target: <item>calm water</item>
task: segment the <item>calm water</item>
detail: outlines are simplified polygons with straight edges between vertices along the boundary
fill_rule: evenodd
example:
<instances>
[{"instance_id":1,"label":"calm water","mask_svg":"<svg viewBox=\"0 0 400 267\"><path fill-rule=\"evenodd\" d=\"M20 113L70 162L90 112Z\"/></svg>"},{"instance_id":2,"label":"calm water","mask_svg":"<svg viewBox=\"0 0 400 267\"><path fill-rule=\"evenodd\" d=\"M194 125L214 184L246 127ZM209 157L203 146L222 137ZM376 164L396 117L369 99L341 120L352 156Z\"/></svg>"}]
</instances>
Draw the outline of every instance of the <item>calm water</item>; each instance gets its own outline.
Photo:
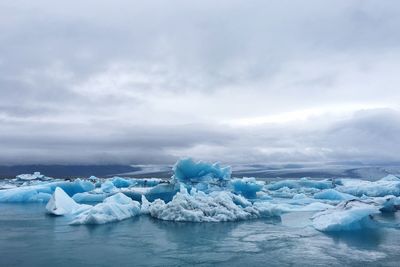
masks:
<instances>
[{"instance_id":1,"label":"calm water","mask_svg":"<svg viewBox=\"0 0 400 267\"><path fill-rule=\"evenodd\" d=\"M193 265L206 266L220 265L221 266L324 266L328 265L335 266L399 266L400 256L400 231L393 229L370 230L351 234L326 235L318 232L307 226L309 213L287 214L280 219L270 220L257 220L233 223L185 223L165 222L143 216L116 223L97 226L68 226L68 218L45 215L43 204L0 204L0 266L189 266Z\"/></svg>"}]
</instances>

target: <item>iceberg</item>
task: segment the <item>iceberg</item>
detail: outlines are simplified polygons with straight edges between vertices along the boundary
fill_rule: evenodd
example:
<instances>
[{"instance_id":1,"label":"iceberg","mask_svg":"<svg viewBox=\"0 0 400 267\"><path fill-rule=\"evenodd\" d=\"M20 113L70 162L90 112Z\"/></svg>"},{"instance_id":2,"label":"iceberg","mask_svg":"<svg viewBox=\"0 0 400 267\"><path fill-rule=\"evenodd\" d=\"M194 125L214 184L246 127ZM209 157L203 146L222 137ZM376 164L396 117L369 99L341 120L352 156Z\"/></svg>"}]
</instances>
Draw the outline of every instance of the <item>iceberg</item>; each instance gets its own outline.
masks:
<instances>
[{"instance_id":1,"label":"iceberg","mask_svg":"<svg viewBox=\"0 0 400 267\"><path fill-rule=\"evenodd\" d=\"M77 202L80 203L97 202L101 202L108 197L115 194L119 192L119 188L115 186L113 181L107 180L101 184L100 187L88 192L79 193L75 194L72 198Z\"/></svg>"},{"instance_id":2,"label":"iceberg","mask_svg":"<svg viewBox=\"0 0 400 267\"><path fill-rule=\"evenodd\" d=\"M56 187L56 188L52 196L46 206L46 210L51 214L56 215L64 215L73 213L77 213L81 212L90 208L92 206L86 205L78 204L70 197L59 187Z\"/></svg>"},{"instance_id":3,"label":"iceberg","mask_svg":"<svg viewBox=\"0 0 400 267\"><path fill-rule=\"evenodd\" d=\"M143 178L141 179L135 179L134 184L135 186L148 187L153 187L161 183L165 182L167 182L163 180L158 178Z\"/></svg>"},{"instance_id":4,"label":"iceberg","mask_svg":"<svg viewBox=\"0 0 400 267\"><path fill-rule=\"evenodd\" d=\"M129 198L122 193L118 193L114 195L107 198L102 202L80 213L72 220L70 224L74 225L85 224L103 224L111 222L119 221L138 215L140 212L140 203Z\"/></svg>"},{"instance_id":5,"label":"iceberg","mask_svg":"<svg viewBox=\"0 0 400 267\"><path fill-rule=\"evenodd\" d=\"M160 199L167 202L171 201L172 199L180 189L179 183L174 184L172 183L170 184L160 184L152 188L147 192L145 194L146 198L150 201L153 201L157 199Z\"/></svg>"},{"instance_id":6,"label":"iceberg","mask_svg":"<svg viewBox=\"0 0 400 267\"><path fill-rule=\"evenodd\" d=\"M48 180L53 178L47 177L39 172L35 172L32 174L21 174L16 176L16 179L19 180L23 181L40 180Z\"/></svg>"},{"instance_id":7,"label":"iceberg","mask_svg":"<svg viewBox=\"0 0 400 267\"><path fill-rule=\"evenodd\" d=\"M57 182L53 182L36 185L28 186L24 186L3 190L0 191L0 202L48 202L56 188L59 187L65 191L70 197L77 193L85 192L93 190L95 186L90 182L77 179L73 182L67 181Z\"/></svg>"},{"instance_id":8,"label":"iceberg","mask_svg":"<svg viewBox=\"0 0 400 267\"><path fill-rule=\"evenodd\" d=\"M112 180L113 185L117 188L126 188L136 184L135 181L131 180L132 179L127 179L120 177L114 177Z\"/></svg>"},{"instance_id":9,"label":"iceberg","mask_svg":"<svg viewBox=\"0 0 400 267\"><path fill-rule=\"evenodd\" d=\"M180 159L173 167L174 174L172 179L186 184L209 183L214 183L218 185L226 181L230 180L231 176L231 167L220 167L218 163L211 164L206 162L198 161L200 162L195 162L190 158Z\"/></svg>"},{"instance_id":10,"label":"iceberg","mask_svg":"<svg viewBox=\"0 0 400 267\"><path fill-rule=\"evenodd\" d=\"M88 192L78 193L72 196L72 199L77 202L80 203L98 202L102 202L107 197L112 195L112 193L95 192L97 191L95 190Z\"/></svg>"},{"instance_id":11,"label":"iceberg","mask_svg":"<svg viewBox=\"0 0 400 267\"><path fill-rule=\"evenodd\" d=\"M336 207L316 214L312 218L312 223L315 229L325 232L338 231L342 231L359 230L364 228L375 227L376 225L373 219L373 215L380 213L378 206L373 205L365 203L360 201L354 200L340 202Z\"/></svg>"},{"instance_id":12,"label":"iceberg","mask_svg":"<svg viewBox=\"0 0 400 267\"><path fill-rule=\"evenodd\" d=\"M324 190L315 194L314 193L314 198L317 199L331 200L335 201L339 201L355 199L356 197L352 195L340 192L336 190L332 189L326 189L328 190Z\"/></svg>"},{"instance_id":13,"label":"iceberg","mask_svg":"<svg viewBox=\"0 0 400 267\"><path fill-rule=\"evenodd\" d=\"M389 195L389 196L373 198L372 199L368 199L368 198L364 196L362 199L366 201L371 201L371 202L380 206L381 206L380 211L383 212L395 212L398 210L400 210L400 197L397 197Z\"/></svg>"},{"instance_id":14,"label":"iceberg","mask_svg":"<svg viewBox=\"0 0 400 267\"><path fill-rule=\"evenodd\" d=\"M389 195L400 196L400 179L393 175L389 175L379 180L373 182L369 181L354 179L341 179L340 181L341 185L336 187L336 190L345 193L360 197L364 195L371 197L383 197Z\"/></svg>"},{"instance_id":15,"label":"iceberg","mask_svg":"<svg viewBox=\"0 0 400 267\"><path fill-rule=\"evenodd\" d=\"M269 184L266 186L268 190L278 190L282 188L296 189L301 188L313 188L321 190L324 189L328 189L333 187L333 185L332 181L328 180L310 180L306 178L302 178L298 180L285 180L276 182Z\"/></svg>"},{"instance_id":16,"label":"iceberg","mask_svg":"<svg viewBox=\"0 0 400 267\"><path fill-rule=\"evenodd\" d=\"M193 189L189 193L186 188L182 187L180 191L173 197L172 201L166 203L162 200L158 199L151 203L145 202L146 208L143 208L144 212L148 212L151 216L161 220L176 221L201 222L210 222L233 221L259 218L265 216L280 215L280 210L274 210L275 206L267 206L263 205L255 206L243 197L226 191L213 192L209 194Z\"/></svg>"},{"instance_id":17,"label":"iceberg","mask_svg":"<svg viewBox=\"0 0 400 267\"><path fill-rule=\"evenodd\" d=\"M258 181L254 178L249 178L245 177L241 179L232 179L230 183L233 188L233 192L240 194L247 198L253 199L257 197L257 192L261 191L265 183L260 181Z\"/></svg>"},{"instance_id":18,"label":"iceberg","mask_svg":"<svg viewBox=\"0 0 400 267\"><path fill-rule=\"evenodd\" d=\"M108 180L101 184L101 188L100 186L102 192L105 193L112 193L116 191L118 189L113 185L115 184L111 181Z\"/></svg>"}]
</instances>

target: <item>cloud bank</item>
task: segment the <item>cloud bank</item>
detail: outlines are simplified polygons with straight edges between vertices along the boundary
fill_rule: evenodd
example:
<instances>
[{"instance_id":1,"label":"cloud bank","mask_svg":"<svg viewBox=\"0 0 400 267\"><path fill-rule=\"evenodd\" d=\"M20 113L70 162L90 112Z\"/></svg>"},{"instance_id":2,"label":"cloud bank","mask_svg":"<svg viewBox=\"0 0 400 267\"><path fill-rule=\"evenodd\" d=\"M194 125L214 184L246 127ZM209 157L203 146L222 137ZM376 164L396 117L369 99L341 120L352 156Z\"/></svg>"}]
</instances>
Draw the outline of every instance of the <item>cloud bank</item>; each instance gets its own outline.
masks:
<instances>
[{"instance_id":1,"label":"cloud bank","mask_svg":"<svg viewBox=\"0 0 400 267\"><path fill-rule=\"evenodd\" d=\"M172 0L168 1L57 1L1 1L0 7L0 164L41 163L100 163L170 163L183 155L232 163L257 162L320 161L356 160L363 161L398 161L400 125L400 75L400 37L397 33L400 22L400 4L396 1L217 1L192 2Z\"/></svg>"}]
</instances>

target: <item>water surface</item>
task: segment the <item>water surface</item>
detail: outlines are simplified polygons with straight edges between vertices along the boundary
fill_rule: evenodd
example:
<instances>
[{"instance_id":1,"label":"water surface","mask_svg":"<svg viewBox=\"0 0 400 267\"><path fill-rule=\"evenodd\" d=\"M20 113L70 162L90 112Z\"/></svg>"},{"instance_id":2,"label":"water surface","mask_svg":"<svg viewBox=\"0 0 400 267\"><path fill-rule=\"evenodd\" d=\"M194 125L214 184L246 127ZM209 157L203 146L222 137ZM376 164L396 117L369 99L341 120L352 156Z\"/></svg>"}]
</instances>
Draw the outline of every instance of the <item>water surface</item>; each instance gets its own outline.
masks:
<instances>
[{"instance_id":1,"label":"water surface","mask_svg":"<svg viewBox=\"0 0 400 267\"><path fill-rule=\"evenodd\" d=\"M325 235L308 226L310 213L291 213L280 218L223 223L183 223L159 221L146 216L142 216L116 223L92 226L69 226L68 218L45 215L44 204L0 204L0 266L188 266L192 265L207 266L219 265L224 266L324 266L328 265L335 266L359 265L366 266L397 266L400 259L400 231L393 229L370 230L361 232Z\"/></svg>"}]
</instances>

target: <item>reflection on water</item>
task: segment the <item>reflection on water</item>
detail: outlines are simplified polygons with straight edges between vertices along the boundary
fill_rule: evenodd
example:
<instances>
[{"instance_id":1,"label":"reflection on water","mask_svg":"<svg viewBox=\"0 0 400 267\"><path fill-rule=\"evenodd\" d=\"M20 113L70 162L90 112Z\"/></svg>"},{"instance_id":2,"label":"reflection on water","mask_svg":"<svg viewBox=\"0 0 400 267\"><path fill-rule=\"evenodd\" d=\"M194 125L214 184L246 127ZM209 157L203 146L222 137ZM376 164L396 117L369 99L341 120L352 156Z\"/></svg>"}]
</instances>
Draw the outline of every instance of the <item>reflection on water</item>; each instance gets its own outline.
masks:
<instances>
[{"instance_id":1,"label":"reflection on water","mask_svg":"<svg viewBox=\"0 0 400 267\"><path fill-rule=\"evenodd\" d=\"M327 266L370 265L397 266L400 256L400 231L396 229L378 229L347 233L323 234L309 226L310 213L292 213L279 218L223 223L182 223L161 221L145 216L138 217L117 223L95 226L68 226L68 218L45 215L43 204L0 204L0 266L129 266L212 266L217 264L221 266Z\"/></svg>"}]
</instances>

